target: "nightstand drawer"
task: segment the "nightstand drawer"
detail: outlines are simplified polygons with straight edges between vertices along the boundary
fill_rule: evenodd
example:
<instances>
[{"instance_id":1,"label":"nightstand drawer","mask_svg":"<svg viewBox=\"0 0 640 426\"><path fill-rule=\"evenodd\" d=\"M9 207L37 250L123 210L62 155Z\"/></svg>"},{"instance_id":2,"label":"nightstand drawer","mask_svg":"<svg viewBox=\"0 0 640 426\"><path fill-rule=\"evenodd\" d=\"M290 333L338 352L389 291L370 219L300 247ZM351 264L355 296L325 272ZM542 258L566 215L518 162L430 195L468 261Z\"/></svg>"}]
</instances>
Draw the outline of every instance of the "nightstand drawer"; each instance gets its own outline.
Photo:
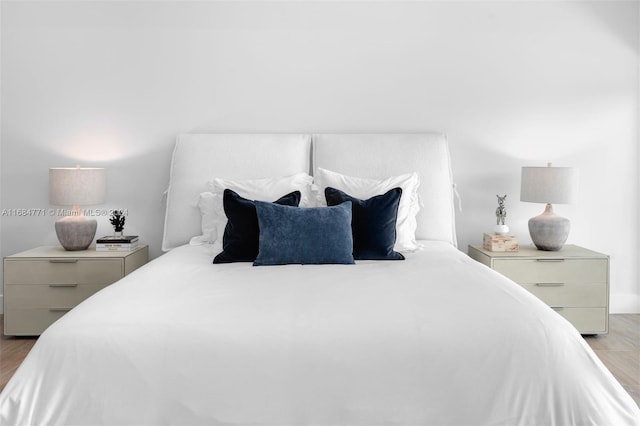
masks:
<instances>
[{"instance_id":1,"label":"nightstand drawer","mask_svg":"<svg viewBox=\"0 0 640 426\"><path fill-rule=\"evenodd\" d=\"M38 309L34 308L28 309L19 309L7 308L5 312L4 324L5 328L5 334L10 335L20 335L24 336L39 335L46 330L46 328L60 318L71 309Z\"/></svg>"},{"instance_id":2,"label":"nightstand drawer","mask_svg":"<svg viewBox=\"0 0 640 426\"><path fill-rule=\"evenodd\" d=\"M493 269L521 284L552 283L576 284L593 283L607 283L608 279L608 261L603 259L493 259Z\"/></svg>"},{"instance_id":3,"label":"nightstand drawer","mask_svg":"<svg viewBox=\"0 0 640 426\"><path fill-rule=\"evenodd\" d=\"M606 308L556 308L555 311L574 325L582 334L589 334L606 333L608 330L608 314Z\"/></svg>"},{"instance_id":4,"label":"nightstand drawer","mask_svg":"<svg viewBox=\"0 0 640 426\"><path fill-rule=\"evenodd\" d=\"M71 308L75 306L90 296L109 285L107 284L92 285L90 284L60 284L38 285L9 285L5 286L5 296L11 299L11 307L16 309L33 308L44 308L48 309Z\"/></svg>"},{"instance_id":5,"label":"nightstand drawer","mask_svg":"<svg viewBox=\"0 0 640 426\"><path fill-rule=\"evenodd\" d=\"M531 284L519 284L551 307L602 307L607 305L607 288L606 283L582 283L578 284L574 283L541 283Z\"/></svg>"},{"instance_id":6,"label":"nightstand drawer","mask_svg":"<svg viewBox=\"0 0 640 426\"><path fill-rule=\"evenodd\" d=\"M21 285L25 284L32 285L65 284L110 284L124 276L123 260L119 259L67 259L31 260L16 259L12 260L5 260L4 269L5 285Z\"/></svg>"}]
</instances>

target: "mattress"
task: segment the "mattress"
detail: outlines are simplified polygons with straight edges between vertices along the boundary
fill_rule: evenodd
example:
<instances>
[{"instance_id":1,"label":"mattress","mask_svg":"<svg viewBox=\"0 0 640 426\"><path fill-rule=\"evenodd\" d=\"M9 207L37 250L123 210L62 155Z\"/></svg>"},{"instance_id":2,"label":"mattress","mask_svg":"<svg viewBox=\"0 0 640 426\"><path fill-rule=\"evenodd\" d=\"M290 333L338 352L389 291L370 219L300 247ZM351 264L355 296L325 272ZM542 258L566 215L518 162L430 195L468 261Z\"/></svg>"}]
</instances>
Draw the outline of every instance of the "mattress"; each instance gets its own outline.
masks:
<instances>
[{"instance_id":1,"label":"mattress","mask_svg":"<svg viewBox=\"0 0 640 426\"><path fill-rule=\"evenodd\" d=\"M406 261L361 261L354 265L295 265L254 267L249 263L212 265L213 253L205 246L181 246L158 258L80 304L45 331L0 396L0 424L89 424L360 425L504 424L555 425L578 424L638 425L640 416L637 406L569 323L518 285L471 259L448 243L423 241L423 250L406 254Z\"/></svg>"}]
</instances>

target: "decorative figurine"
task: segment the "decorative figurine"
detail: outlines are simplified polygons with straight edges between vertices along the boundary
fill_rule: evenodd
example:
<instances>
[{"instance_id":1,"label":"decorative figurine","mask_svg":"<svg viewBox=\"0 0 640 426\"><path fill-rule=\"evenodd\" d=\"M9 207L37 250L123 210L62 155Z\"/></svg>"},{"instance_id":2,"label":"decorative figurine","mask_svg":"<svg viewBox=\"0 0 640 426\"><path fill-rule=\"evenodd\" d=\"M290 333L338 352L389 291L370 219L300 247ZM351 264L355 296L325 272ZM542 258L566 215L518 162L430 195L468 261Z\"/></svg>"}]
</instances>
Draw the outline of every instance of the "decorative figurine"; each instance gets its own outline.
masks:
<instances>
[{"instance_id":1,"label":"decorative figurine","mask_svg":"<svg viewBox=\"0 0 640 426\"><path fill-rule=\"evenodd\" d=\"M505 220L507 213L505 206L505 200L507 196L506 194L503 196L496 195L498 200L498 206L496 209L496 225L494 228L494 232L499 235L506 235L509 231L509 227L505 224Z\"/></svg>"},{"instance_id":2,"label":"decorative figurine","mask_svg":"<svg viewBox=\"0 0 640 426\"><path fill-rule=\"evenodd\" d=\"M110 218L110 222L114 229L115 236L122 235L125 223L125 216L122 210L114 210Z\"/></svg>"},{"instance_id":3,"label":"decorative figurine","mask_svg":"<svg viewBox=\"0 0 640 426\"><path fill-rule=\"evenodd\" d=\"M517 252L519 248L517 237L513 235L509 235L509 228L505 223L507 213L505 205L505 200L507 195L502 196L497 195L498 202L498 206L495 211L496 215L496 224L494 227L493 233L483 233L483 249L494 252Z\"/></svg>"}]
</instances>

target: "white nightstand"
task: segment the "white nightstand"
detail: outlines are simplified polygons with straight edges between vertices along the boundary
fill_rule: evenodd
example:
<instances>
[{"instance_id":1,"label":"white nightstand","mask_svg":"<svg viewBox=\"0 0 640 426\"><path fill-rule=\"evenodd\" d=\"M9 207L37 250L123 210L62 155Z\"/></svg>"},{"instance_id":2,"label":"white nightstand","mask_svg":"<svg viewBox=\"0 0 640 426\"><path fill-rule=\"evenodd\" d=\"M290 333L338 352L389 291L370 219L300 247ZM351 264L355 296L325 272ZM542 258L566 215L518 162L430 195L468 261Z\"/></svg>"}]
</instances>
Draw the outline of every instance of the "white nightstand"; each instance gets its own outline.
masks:
<instances>
[{"instance_id":1,"label":"white nightstand","mask_svg":"<svg viewBox=\"0 0 640 426\"><path fill-rule=\"evenodd\" d=\"M51 324L82 301L103 288L113 283L148 262L148 246L142 245L131 251L125 252L97 252L93 247L84 251L65 251L61 246L49 246L39 247L4 258L4 335L39 335Z\"/></svg>"},{"instance_id":2,"label":"white nightstand","mask_svg":"<svg viewBox=\"0 0 640 426\"><path fill-rule=\"evenodd\" d=\"M583 334L599 334L608 332L609 295L609 256L574 245L566 245L559 251L541 251L532 246L520 247L519 252L492 252L471 244L468 249L469 256L508 277L535 295L572 323Z\"/></svg>"}]
</instances>

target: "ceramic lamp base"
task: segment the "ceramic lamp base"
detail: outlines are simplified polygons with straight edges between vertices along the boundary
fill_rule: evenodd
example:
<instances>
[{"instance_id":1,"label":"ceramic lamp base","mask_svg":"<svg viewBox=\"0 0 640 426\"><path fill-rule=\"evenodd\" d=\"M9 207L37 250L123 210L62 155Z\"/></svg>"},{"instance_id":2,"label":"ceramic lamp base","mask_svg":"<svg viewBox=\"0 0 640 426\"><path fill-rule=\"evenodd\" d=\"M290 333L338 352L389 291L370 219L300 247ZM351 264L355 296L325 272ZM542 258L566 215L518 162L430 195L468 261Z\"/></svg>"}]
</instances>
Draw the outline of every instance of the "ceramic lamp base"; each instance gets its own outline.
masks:
<instances>
[{"instance_id":1,"label":"ceramic lamp base","mask_svg":"<svg viewBox=\"0 0 640 426\"><path fill-rule=\"evenodd\" d=\"M554 212L551 204L547 204L544 213L530 219L528 224L530 235L534 244L539 250L552 251L557 251L561 249L566 241L570 230L570 221L566 218L557 216Z\"/></svg>"},{"instance_id":2,"label":"ceramic lamp base","mask_svg":"<svg viewBox=\"0 0 640 426\"><path fill-rule=\"evenodd\" d=\"M86 250L93 241L97 227L97 223L95 219L88 219L83 216L67 216L55 222L55 228L58 239L63 248L68 251L73 251Z\"/></svg>"}]
</instances>

